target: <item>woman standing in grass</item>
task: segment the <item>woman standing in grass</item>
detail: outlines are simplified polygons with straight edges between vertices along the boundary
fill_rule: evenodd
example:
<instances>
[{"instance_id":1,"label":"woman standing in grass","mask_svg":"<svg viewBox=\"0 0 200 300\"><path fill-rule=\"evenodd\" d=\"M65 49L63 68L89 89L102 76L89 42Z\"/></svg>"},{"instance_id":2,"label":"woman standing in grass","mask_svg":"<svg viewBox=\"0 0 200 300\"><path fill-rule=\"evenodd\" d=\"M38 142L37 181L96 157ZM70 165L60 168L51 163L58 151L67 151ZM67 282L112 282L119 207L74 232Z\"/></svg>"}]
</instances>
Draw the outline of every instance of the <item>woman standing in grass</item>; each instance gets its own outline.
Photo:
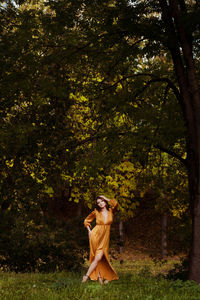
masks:
<instances>
[{"instance_id":1,"label":"woman standing in grass","mask_svg":"<svg viewBox=\"0 0 200 300\"><path fill-rule=\"evenodd\" d=\"M87 229L89 238L90 246L90 265L86 275L83 276L82 282L86 282L89 276L91 280L98 280L102 284L104 279L104 283L107 283L112 280L119 279L116 273L112 267L109 260L108 255L109 246L110 226L113 221L113 214L118 204L114 199L109 200L104 196L98 196L96 201L97 205L96 209L90 213L84 221L84 225ZM91 231L91 223L96 217L96 225Z\"/></svg>"}]
</instances>

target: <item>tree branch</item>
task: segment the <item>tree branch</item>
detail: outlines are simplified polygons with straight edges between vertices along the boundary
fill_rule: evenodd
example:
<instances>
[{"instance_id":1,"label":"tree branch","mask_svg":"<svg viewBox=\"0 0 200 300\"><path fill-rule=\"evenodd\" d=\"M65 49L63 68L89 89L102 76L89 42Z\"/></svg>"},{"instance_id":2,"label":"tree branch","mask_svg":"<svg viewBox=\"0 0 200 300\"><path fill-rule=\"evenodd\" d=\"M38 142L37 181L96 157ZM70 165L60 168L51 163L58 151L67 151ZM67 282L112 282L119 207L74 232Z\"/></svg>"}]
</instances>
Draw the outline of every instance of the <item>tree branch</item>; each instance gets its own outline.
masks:
<instances>
[{"instance_id":1,"label":"tree branch","mask_svg":"<svg viewBox=\"0 0 200 300\"><path fill-rule=\"evenodd\" d=\"M168 84L167 87L172 89L179 103L181 103L181 95L178 89L170 79L166 78L154 78L146 82L146 84L136 96L137 97L146 90L146 89L151 83L160 82L165 82ZM120 79L113 84L109 86L108 85L106 89L104 86L104 90L107 89L113 88L114 87L118 84L128 79L139 76L148 76L153 77L155 76L149 73L137 73L139 74L127 75L127 76ZM99 83L102 84L104 80Z\"/></svg>"},{"instance_id":2,"label":"tree branch","mask_svg":"<svg viewBox=\"0 0 200 300\"><path fill-rule=\"evenodd\" d=\"M158 144L154 145L153 146L153 147L162 151L177 159L187 167L187 159L184 159L179 155L175 152L162 146Z\"/></svg>"},{"instance_id":3,"label":"tree branch","mask_svg":"<svg viewBox=\"0 0 200 300\"><path fill-rule=\"evenodd\" d=\"M142 90L135 96L137 97L147 89L149 85L150 86L152 83L161 82L165 82L169 85L167 86L172 89L179 103L181 103L181 97L180 93L178 89L172 82L172 81L167 78L155 78L150 80L149 81L145 83L147 84L142 88Z\"/></svg>"}]
</instances>

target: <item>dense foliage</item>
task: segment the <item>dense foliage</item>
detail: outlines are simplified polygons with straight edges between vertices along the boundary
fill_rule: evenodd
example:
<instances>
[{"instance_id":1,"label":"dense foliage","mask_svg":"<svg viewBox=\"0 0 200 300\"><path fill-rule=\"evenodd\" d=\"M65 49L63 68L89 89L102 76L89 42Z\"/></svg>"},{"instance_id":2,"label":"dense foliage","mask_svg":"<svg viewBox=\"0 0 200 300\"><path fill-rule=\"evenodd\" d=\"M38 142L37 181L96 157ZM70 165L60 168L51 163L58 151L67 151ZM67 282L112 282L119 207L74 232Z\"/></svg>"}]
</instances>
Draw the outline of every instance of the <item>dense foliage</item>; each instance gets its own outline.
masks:
<instances>
[{"instance_id":1,"label":"dense foliage","mask_svg":"<svg viewBox=\"0 0 200 300\"><path fill-rule=\"evenodd\" d=\"M85 252L88 246L88 241L82 225L82 218L75 218L72 220L66 220L62 222L58 222L53 218L38 216L34 219L30 219L30 216L24 216L22 215L17 217L7 213L1 214L1 220L0 257L0 263L2 270L18 272L49 272L67 270L80 271L83 267Z\"/></svg>"},{"instance_id":2,"label":"dense foliage","mask_svg":"<svg viewBox=\"0 0 200 300\"><path fill-rule=\"evenodd\" d=\"M37 250L34 257L30 255L32 247L47 249L55 261L54 269L58 258L52 253L59 252L66 264L64 248L71 248L68 244L62 243L64 239L65 226L57 224L50 243L45 237L52 231L51 223L47 222L49 202L54 201L58 206L63 202L66 209L69 200L81 204L85 203L91 208L97 194L106 192L109 197L116 197L119 201L120 217L125 220L133 215L146 191L153 189L156 201L152 205L161 213L184 219L193 207L192 176L191 159L196 148L190 145L191 136L191 132L184 102L183 88L177 75L176 62L173 56L173 50L182 47L182 41L178 37L180 30L176 31L174 43L169 44L168 30L162 17L163 11L162 2L172 6L172 1L106 1L40 1L0 1L0 63L1 67L0 90L0 172L1 214L8 224L1 241L5 241L6 232L10 237L1 259L14 268L27 270L27 263L33 268L43 268L51 262L45 260L47 253ZM178 1L181 12L181 23L188 37L193 36L193 54L196 68L199 69L199 23L198 19L199 5L190 1ZM183 52L178 53L183 64L184 74L188 74L188 67L183 46ZM36 223L30 212L34 209L46 219ZM19 241L18 256L12 256L14 244L11 240ZM190 190L190 203L189 203L187 171L189 175ZM57 249L54 244L57 233L59 238ZM36 239L39 225L40 244ZM75 238L68 232L68 241ZM21 253L29 253L26 260ZM27 241L26 246L22 242L23 238ZM185 88L192 91L193 86ZM20 216L27 214L25 220ZM43 262L38 266L40 258ZM17 260L22 262L16 266ZM26 262L23 266L23 258Z\"/></svg>"}]
</instances>

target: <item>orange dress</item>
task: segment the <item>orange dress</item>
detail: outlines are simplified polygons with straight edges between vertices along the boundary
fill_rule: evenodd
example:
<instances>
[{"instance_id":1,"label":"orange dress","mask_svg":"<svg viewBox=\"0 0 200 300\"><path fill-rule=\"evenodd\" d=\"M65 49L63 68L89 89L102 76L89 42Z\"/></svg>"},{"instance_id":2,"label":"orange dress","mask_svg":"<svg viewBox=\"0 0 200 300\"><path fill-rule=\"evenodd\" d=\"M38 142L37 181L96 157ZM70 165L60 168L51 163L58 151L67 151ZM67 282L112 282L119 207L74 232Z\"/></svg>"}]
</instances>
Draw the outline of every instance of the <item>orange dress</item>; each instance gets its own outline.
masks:
<instances>
[{"instance_id":1,"label":"orange dress","mask_svg":"<svg viewBox=\"0 0 200 300\"><path fill-rule=\"evenodd\" d=\"M96 226L92 229L89 242L90 242L90 260L90 265L95 258L102 250L104 255L93 272L89 275L91 280L97 280L100 273L102 280L106 279L110 281L112 280L119 279L118 275L116 273L112 267L109 260L108 253L109 247L110 227L113 220L113 215L114 211L117 207L117 203L115 199L110 199L109 203L111 207L108 212L106 223L105 222L104 217L101 212L96 209L89 214L84 221L84 227L91 226L91 222L96 218Z\"/></svg>"}]
</instances>

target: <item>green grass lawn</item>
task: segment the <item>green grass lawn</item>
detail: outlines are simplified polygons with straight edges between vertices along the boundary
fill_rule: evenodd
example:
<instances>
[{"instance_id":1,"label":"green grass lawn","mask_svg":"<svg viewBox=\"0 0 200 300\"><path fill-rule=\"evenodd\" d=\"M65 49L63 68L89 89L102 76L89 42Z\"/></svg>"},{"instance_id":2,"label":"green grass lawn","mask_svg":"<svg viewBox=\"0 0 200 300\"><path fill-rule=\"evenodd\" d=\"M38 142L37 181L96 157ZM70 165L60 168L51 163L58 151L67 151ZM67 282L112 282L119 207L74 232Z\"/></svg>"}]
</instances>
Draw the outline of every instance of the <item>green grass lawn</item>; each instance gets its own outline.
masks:
<instances>
[{"instance_id":1,"label":"green grass lawn","mask_svg":"<svg viewBox=\"0 0 200 300\"><path fill-rule=\"evenodd\" d=\"M158 276L159 273L164 274L173 266L174 261L169 261L163 265L155 264L150 260L142 260L138 261L125 261L122 265L118 262L112 262L120 277L119 281L114 281L108 284L102 286L96 282L92 282L88 280L85 284L80 283L83 273L78 274L67 272L51 273L47 274L35 273L18 274L6 272L0 272L0 300L25 299L41 300L50 299L55 300L59 299L72 300L84 300L88 299L105 300L123 300L127 299L140 300L200 300L200 286L194 282L188 281L183 282L179 280L174 281L165 279L162 275Z\"/></svg>"}]
</instances>

